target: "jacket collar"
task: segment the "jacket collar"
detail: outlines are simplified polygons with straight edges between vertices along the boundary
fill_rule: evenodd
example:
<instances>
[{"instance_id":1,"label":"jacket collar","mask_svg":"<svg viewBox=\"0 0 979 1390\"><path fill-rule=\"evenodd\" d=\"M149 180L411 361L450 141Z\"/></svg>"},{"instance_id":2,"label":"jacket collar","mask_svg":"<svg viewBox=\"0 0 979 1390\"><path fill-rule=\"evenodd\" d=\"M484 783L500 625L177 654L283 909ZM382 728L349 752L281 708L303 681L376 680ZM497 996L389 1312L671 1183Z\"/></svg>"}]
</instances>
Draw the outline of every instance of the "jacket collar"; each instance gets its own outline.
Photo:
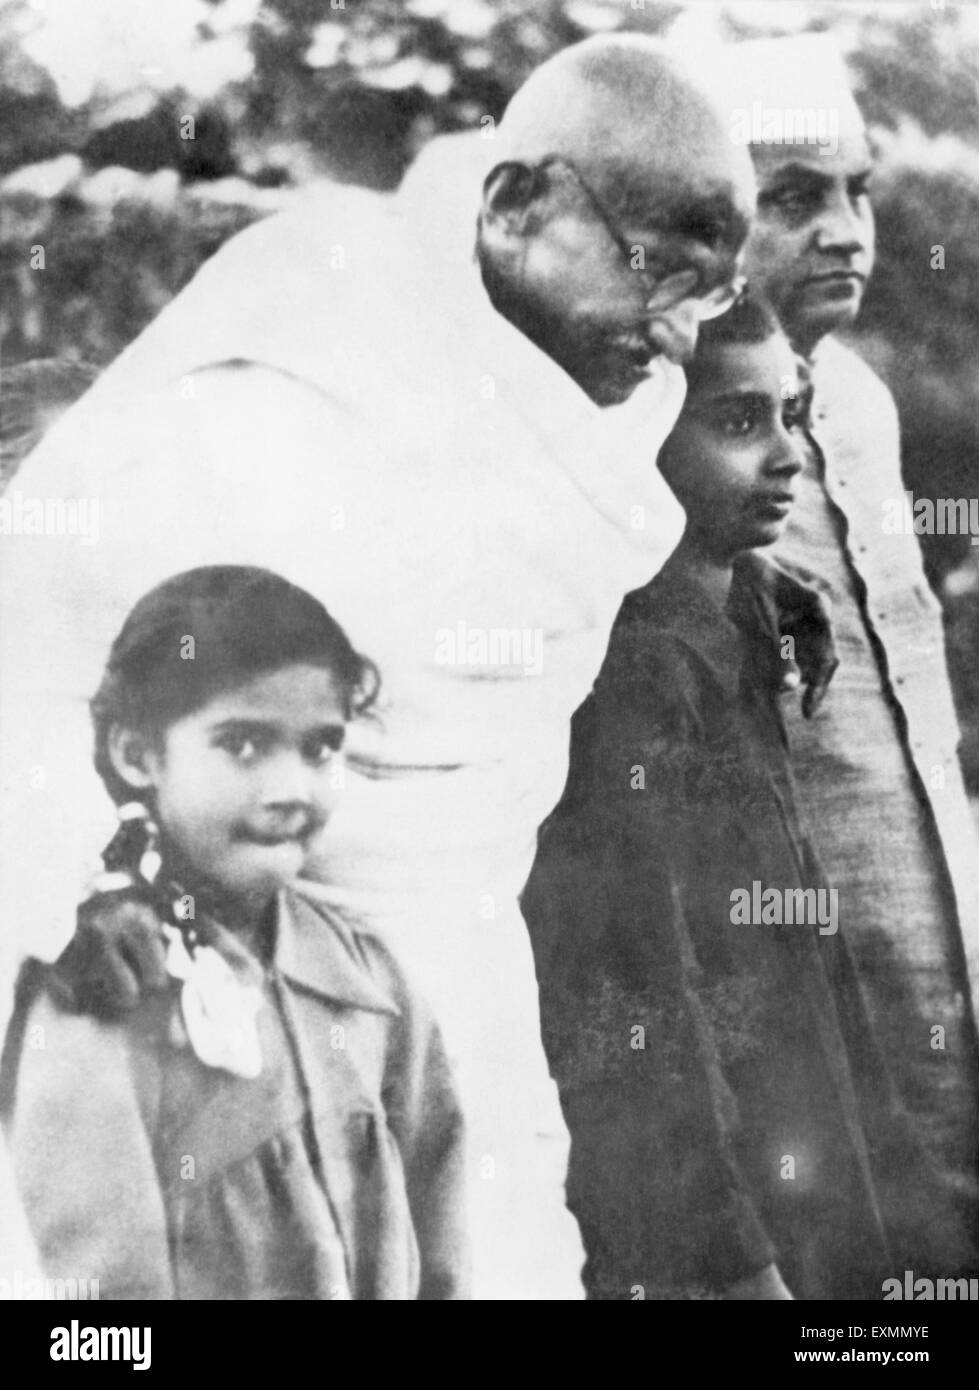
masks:
<instances>
[{"instance_id":1,"label":"jacket collar","mask_svg":"<svg viewBox=\"0 0 979 1390\"><path fill-rule=\"evenodd\" d=\"M397 1016L401 1013L387 986L370 973L369 965L354 935L318 897L315 886L304 884L280 892L277 900L276 937L273 967L293 986L344 1006ZM260 984L264 972L258 960L232 931L212 920L208 924L208 939L238 975L249 983Z\"/></svg>"},{"instance_id":2,"label":"jacket collar","mask_svg":"<svg viewBox=\"0 0 979 1390\"><path fill-rule=\"evenodd\" d=\"M352 932L315 895L315 884L311 892L304 886L280 893L275 965L292 984L343 1005L398 1016L400 1010L385 985L373 976Z\"/></svg>"}]
</instances>

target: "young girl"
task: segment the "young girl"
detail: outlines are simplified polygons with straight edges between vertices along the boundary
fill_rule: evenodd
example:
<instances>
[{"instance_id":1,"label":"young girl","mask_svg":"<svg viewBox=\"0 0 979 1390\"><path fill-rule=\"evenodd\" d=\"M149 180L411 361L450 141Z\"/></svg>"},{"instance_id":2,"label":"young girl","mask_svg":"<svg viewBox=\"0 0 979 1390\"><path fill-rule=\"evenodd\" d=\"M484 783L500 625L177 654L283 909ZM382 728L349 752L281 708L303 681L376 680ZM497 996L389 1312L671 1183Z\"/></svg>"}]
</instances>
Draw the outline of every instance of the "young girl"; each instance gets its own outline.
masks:
<instances>
[{"instance_id":1,"label":"young girl","mask_svg":"<svg viewBox=\"0 0 979 1390\"><path fill-rule=\"evenodd\" d=\"M885 1276L928 1264L934 1188L884 1073L846 950L847 911L821 873L796 804L778 701L792 647L784 644L754 550L774 542L788 514L801 461L793 435L799 416L794 358L770 311L748 297L702 331L681 416L660 457L660 465L688 513L685 537L657 578L623 602L593 694L574 717L568 785L561 802L541 831L538 855L523 901L537 959L545 1043L573 1140L567 1193L587 1246L586 1284L591 1298L879 1299Z\"/></svg>"},{"instance_id":2,"label":"young girl","mask_svg":"<svg viewBox=\"0 0 979 1390\"><path fill-rule=\"evenodd\" d=\"M93 709L97 770L120 811L121 827L106 852L101 892L142 883L166 926L168 983L118 1023L102 1023L66 1007L46 966L27 962L5 1051L2 1104L17 1180L47 1273L99 1280L100 1297L118 1299L452 1299L466 1296L467 1262L462 1223L462 1125L439 1031L381 941L337 922L296 879L331 814L347 721L368 713L379 679L318 601L271 572L231 565L194 569L166 581L139 601L116 640Z\"/></svg>"}]
</instances>

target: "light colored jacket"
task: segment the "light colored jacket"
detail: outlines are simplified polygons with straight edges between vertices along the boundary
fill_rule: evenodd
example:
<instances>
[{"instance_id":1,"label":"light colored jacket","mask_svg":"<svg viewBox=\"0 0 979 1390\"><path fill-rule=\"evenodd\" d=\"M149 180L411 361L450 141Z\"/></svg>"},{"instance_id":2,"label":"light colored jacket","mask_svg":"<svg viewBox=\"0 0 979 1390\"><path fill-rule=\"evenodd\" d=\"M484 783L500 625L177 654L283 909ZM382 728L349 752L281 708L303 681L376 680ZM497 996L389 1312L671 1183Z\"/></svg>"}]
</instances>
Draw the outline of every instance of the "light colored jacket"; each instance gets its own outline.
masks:
<instances>
[{"instance_id":1,"label":"light colored jacket","mask_svg":"<svg viewBox=\"0 0 979 1390\"><path fill-rule=\"evenodd\" d=\"M217 927L215 945L243 984L260 986L264 1003L258 1017L263 1066L258 1078L246 1079L206 1065L171 1036L176 991L145 1002L122 1022L108 1023L66 1011L42 989L21 1003L5 1061L7 1133L20 1191L49 1278L96 1279L101 1299L454 1299L467 1297L470 1259L465 1232L463 1125L438 1029L392 956L376 938L347 930L306 898L292 893L281 898L275 957L266 971L226 930Z\"/></svg>"}]
</instances>

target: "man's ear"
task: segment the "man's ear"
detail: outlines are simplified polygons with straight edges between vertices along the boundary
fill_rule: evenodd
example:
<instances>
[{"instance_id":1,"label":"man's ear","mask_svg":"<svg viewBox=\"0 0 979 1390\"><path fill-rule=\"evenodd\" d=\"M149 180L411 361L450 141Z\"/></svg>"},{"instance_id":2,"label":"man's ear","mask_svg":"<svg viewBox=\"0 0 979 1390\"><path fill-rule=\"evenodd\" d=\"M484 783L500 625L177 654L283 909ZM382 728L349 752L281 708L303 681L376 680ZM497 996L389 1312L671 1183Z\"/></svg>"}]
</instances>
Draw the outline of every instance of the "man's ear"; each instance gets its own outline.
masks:
<instances>
[{"instance_id":1,"label":"man's ear","mask_svg":"<svg viewBox=\"0 0 979 1390\"><path fill-rule=\"evenodd\" d=\"M482 219L484 226L497 232L520 234L525 228L527 216L546 187L545 170L517 161L505 161L495 166L484 181L482 200Z\"/></svg>"},{"instance_id":2,"label":"man's ear","mask_svg":"<svg viewBox=\"0 0 979 1390\"><path fill-rule=\"evenodd\" d=\"M112 768L121 779L135 790L142 790L155 785L159 754L148 737L120 724L113 724L109 729L106 745Z\"/></svg>"}]
</instances>

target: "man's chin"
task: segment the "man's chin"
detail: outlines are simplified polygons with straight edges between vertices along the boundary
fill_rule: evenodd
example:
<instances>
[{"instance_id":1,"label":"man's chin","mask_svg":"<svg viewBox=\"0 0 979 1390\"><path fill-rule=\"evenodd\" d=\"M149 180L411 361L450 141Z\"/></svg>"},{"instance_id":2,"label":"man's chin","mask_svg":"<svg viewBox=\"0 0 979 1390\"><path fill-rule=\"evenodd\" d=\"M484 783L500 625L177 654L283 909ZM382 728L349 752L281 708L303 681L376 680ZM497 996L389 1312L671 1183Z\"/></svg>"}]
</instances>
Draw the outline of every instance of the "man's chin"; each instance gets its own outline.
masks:
<instances>
[{"instance_id":1,"label":"man's chin","mask_svg":"<svg viewBox=\"0 0 979 1390\"><path fill-rule=\"evenodd\" d=\"M854 324L859 314L860 299L843 303L826 302L813 306L803 313L794 316L794 323L789 328L789 334L793 343L801 344L811 349L823 338L833 333L844 331Z\"/></svg>"},{"instance_id":2,"label":"man's chin","mask_svg":"<svg viewBox=\"0 0 979 1390\"><path fill-rule=\"evenodd\" d=\"M641 371L615 371L596 379L590 388L586 388L592 400L602 408L621 404L628 400L643 383L649 379L648 368Z\"/></svg>"}]
</instances>

